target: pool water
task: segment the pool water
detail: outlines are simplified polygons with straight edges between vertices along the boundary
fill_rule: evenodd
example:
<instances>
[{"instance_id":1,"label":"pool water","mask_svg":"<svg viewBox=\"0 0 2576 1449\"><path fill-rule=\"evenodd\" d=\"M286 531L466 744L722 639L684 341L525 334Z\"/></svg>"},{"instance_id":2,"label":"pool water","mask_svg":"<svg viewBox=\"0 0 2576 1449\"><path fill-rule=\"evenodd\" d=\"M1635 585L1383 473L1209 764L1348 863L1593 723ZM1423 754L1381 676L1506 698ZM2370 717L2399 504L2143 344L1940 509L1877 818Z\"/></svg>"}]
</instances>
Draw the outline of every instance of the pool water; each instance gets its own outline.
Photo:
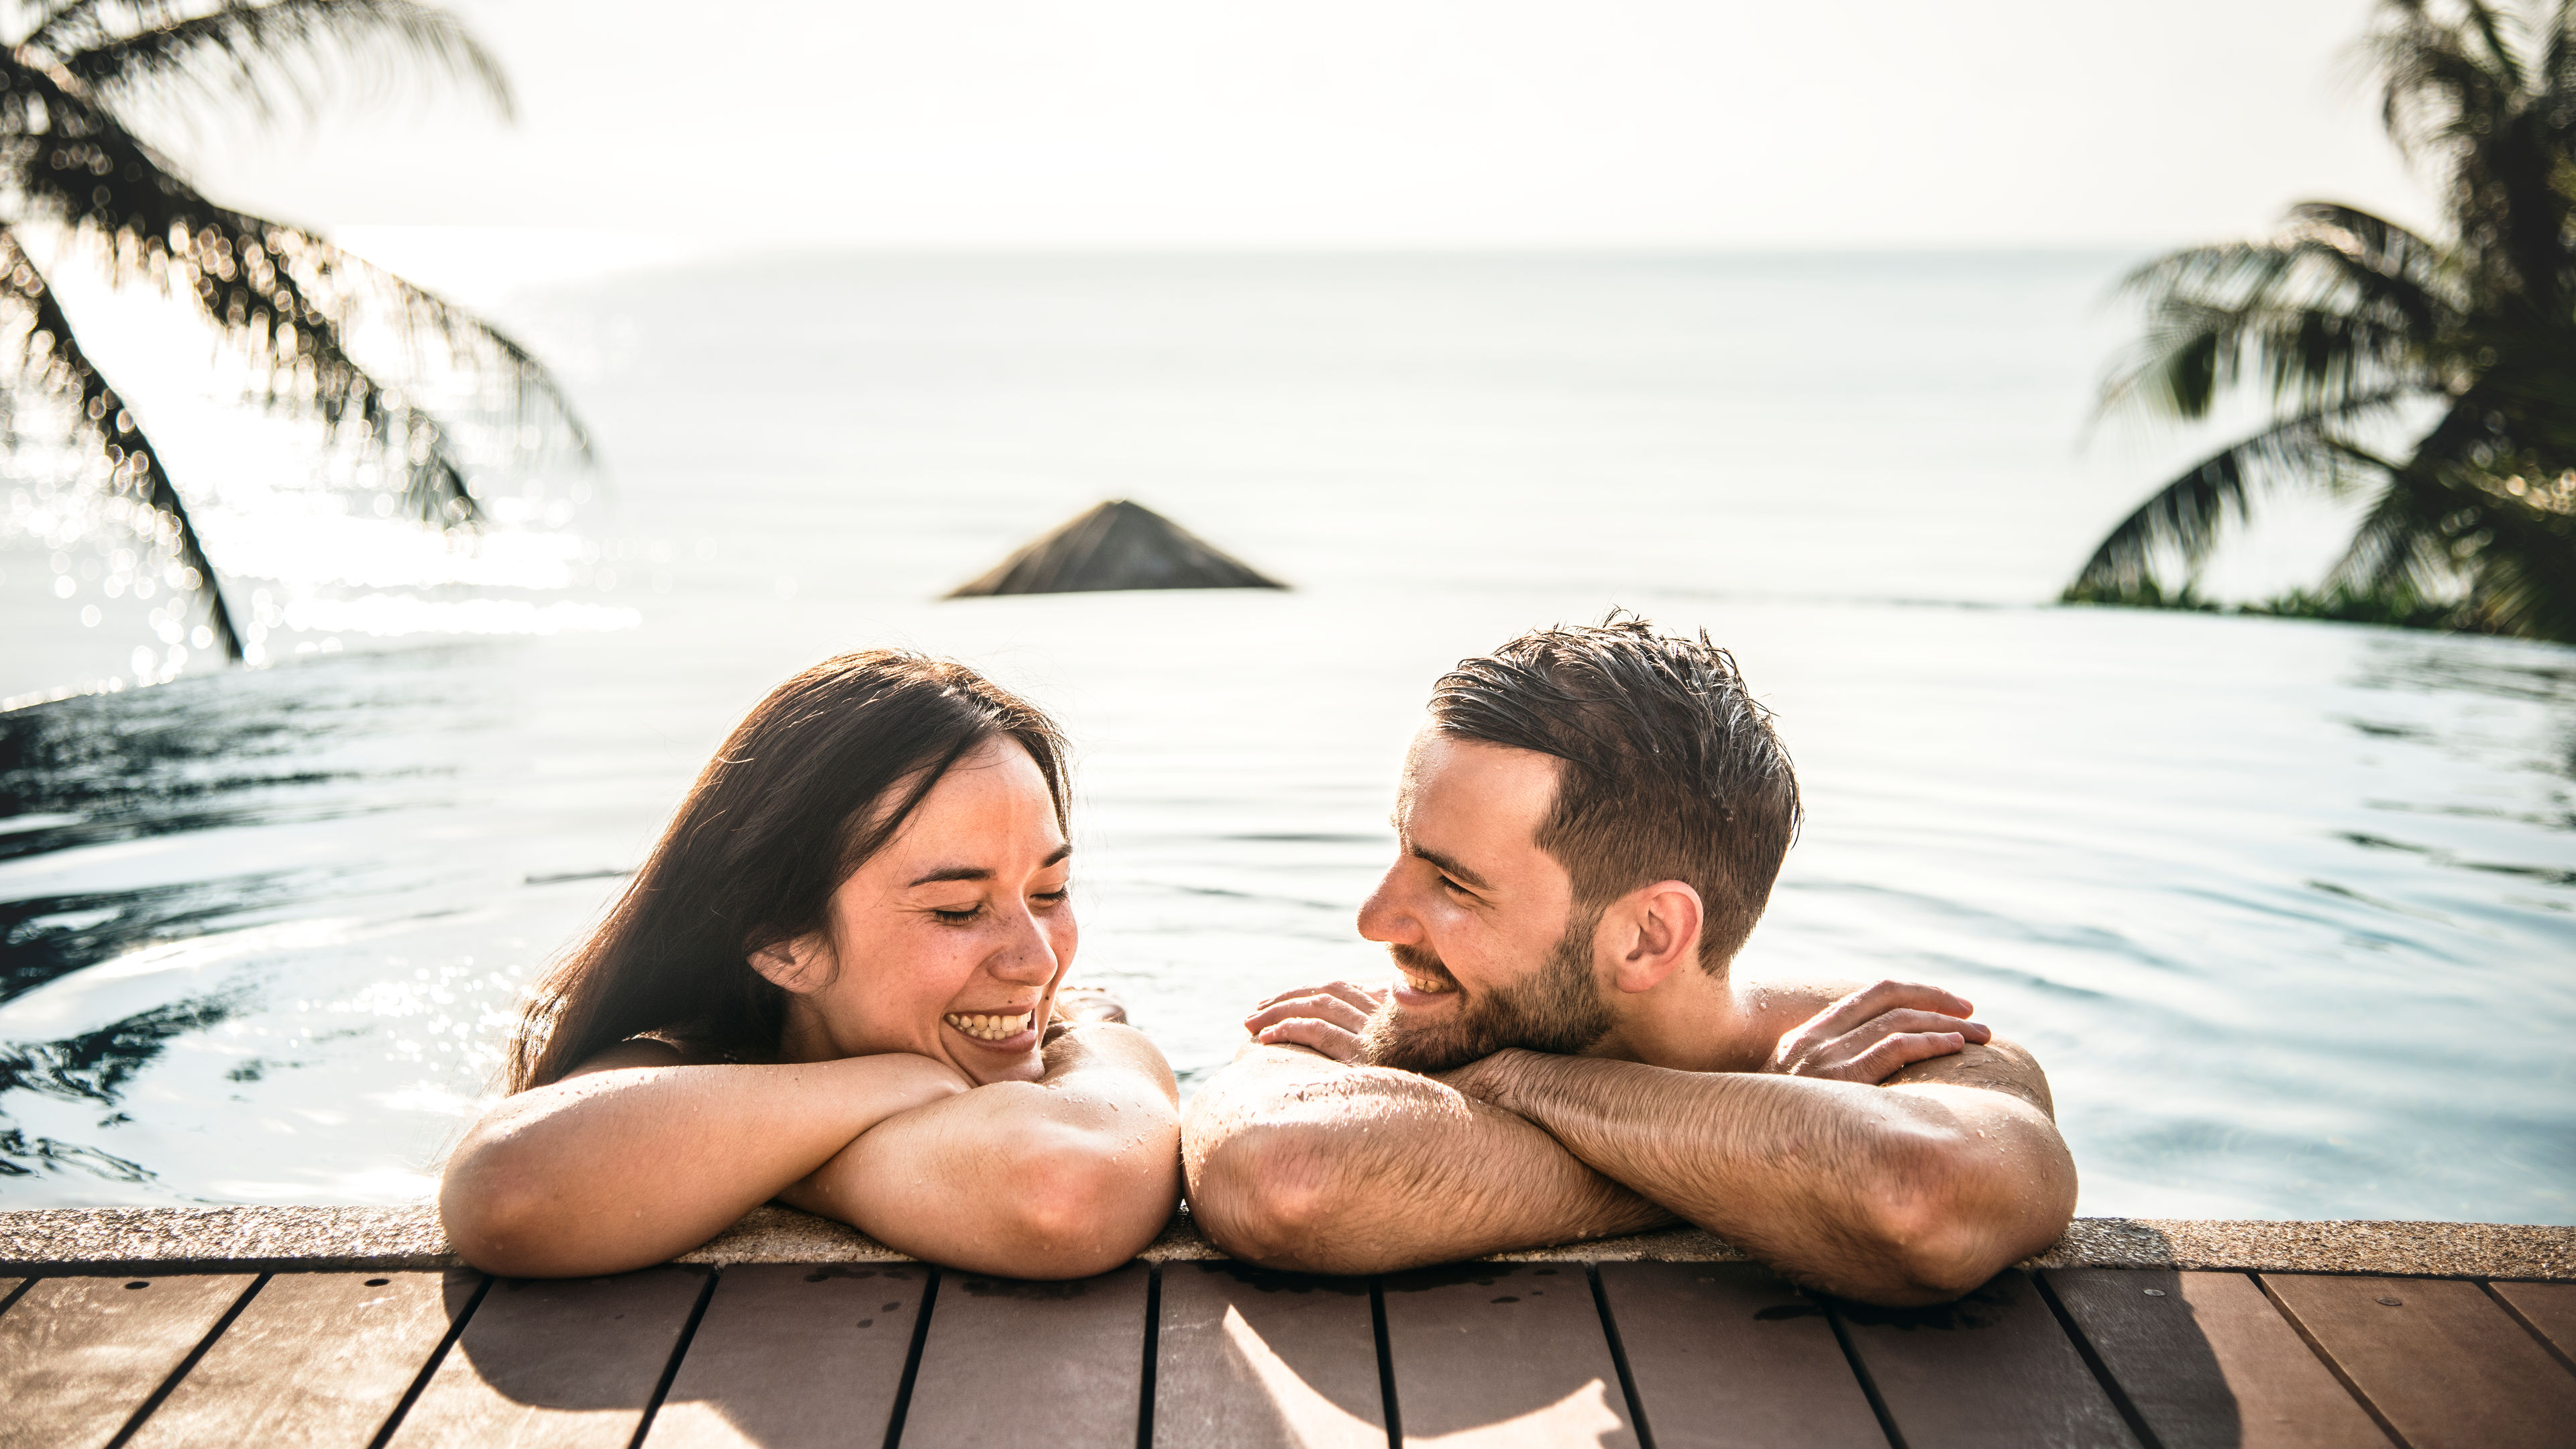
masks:
<instances>
[{"instance_id":1,"label":"pool water","mask_svg":"<svg viewBox=\"0 0 2576 1449\"><path fill-rule=\"evenodd\" d=\"M484 1099L526 981L609 902L716 741L772 683L831 651L894 642L966 658L1056 710L1077 743L1079 976L1113 985L1191 1083L1231 1055L1248 1004L1286 986L1385 969L1351 919L1387 859L1393 771L1432 677L1526 627L1628 606L1726 643L1780 718L1812 815L1740 972L1924 979L1957 989L2046 1064L2092 1214L2576 1220L2576 649L2301 622L2042 605L2157 466L2132 450L2072 451L2106 326L2091 308L2118 259L2078 256L1788 259L783 259L636 275L512 299L509 319L564 369L599 432L607 471L543 565L517 575L361 577L214 511L215 558L282 599L271 665L0 713L0 1208L122 1202L398 1202L428 1192L441 1151ZM1135 496L1296 588L935 601L1028 537L1106 496ZM10 695L105 675L132 642L54 597L41 545L0 539ZM2261 546L2308 568L2333 540L2285 535Z\"/></svg>"}]
</instances>

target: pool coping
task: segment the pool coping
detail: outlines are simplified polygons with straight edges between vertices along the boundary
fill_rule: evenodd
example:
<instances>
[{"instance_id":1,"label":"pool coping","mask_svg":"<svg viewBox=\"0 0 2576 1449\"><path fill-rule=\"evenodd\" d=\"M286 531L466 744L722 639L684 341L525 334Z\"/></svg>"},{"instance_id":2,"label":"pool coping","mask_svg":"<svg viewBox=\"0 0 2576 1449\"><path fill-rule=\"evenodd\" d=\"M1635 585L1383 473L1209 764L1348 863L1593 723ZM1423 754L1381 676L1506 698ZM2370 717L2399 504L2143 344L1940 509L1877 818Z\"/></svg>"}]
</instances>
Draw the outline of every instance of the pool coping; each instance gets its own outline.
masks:
<instances>
[{"instance_id":1,"label":"pool coping","mask_svg":"<svg viewBox=\"0 0 2576 1449\"><path fill-rule=\"evenodd\" d=\"M38 1272L165 1273L199 1265L233 1271L424 1270L461 1266L430 1207L243 1206L70 1208L0 1211L0 1275ZM2055 1245L2022 1266L2218 1270L2576 1281L2576 1226L2394 1221L2171 1220L2079 1217ZM896 1262L912 1260L839 1223L773 1204L756 1209L710 1242L672 1261L685 1264ZM1748 1256L1711 1233L1679 1228L1492 1255L1489 1261L1742 1261ZM1153 1263L1221 1258L1182 1209L1140 1257Z\"/></svg>"}]
</instances>

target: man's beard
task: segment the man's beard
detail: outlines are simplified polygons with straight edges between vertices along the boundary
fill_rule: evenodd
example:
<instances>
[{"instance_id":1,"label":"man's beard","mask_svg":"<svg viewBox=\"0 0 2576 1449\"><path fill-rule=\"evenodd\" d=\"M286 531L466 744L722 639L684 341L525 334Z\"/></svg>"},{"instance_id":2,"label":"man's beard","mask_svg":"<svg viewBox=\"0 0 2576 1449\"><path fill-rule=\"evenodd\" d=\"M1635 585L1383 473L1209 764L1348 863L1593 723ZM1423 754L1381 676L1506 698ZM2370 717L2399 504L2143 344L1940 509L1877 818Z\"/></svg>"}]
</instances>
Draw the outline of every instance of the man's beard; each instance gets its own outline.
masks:
<instances>
[{"instance_id":1,"label":"man's beard","mask_svg":"<svg viewBox=\"0 0 2576 1449\"><path fill-rule=\"evenodd\" d=\"M1427 1074L1442 1073L1510 1047L1567 1055L1580 1053L1605 1035L1613 1023L1592 973L1592 924L1581 921L1558 942L1538 971L1526 980L1464 1000L1444 1020L1428 1023L1408 1019L1391 995L1371 1016L1360 1035L1360 1057L1366 1063ZM1427 950L1395 943L1388 948L1398 964L1428 976L1453 977Z\"/></svg>"}]
</instances>

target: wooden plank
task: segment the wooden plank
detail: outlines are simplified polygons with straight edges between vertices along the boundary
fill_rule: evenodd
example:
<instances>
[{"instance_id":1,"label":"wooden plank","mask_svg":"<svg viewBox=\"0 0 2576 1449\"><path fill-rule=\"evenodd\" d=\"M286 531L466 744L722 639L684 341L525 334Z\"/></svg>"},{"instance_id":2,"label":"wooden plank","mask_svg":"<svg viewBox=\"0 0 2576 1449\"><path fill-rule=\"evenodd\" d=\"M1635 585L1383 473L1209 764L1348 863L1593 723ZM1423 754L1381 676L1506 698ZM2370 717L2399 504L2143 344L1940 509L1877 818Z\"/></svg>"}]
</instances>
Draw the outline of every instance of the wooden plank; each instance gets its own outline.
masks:
<instances>
[{"instance_id":1,"label":"wooden plank","mask_svg":"<svg viewBox=\"0 0 2576 1449\"><path fill-rule=\"evenodd\" d=\"M1027 1282L947 1272L942 1273L901 1437L902 1449L976 1449L998 1443L1044 1443L1050 1449L1124 1449L1138 1441L1149 1269L1139 1262L1097 1277L1066 1282Z\"/></svg>"},{"instance_id":2,"label":"wooden plank","mask_svg":"<svg viewBox=\"0 0 2576 1449\"><path fill-rule=\"evenodd\" d=\"M0 1319L0 1445L8 1449L70 1449L107 1443L257 1281L255 1274L40 1278Z\"/></svg>"},{"instance_id":3,"label":"wooden plank","mask_svg":"<svg viewBox=\"0 0 2576 1449\"><path fill-rule=\"evenodd\" d=\"M1406 1445L1439 1442L1446 1449L1498 1449L1575 1444L1613 1449L1639 1442L1584 1269L1580 1264L1470 1264L1392 1276L1383 1281L1383 1300L1396 1414Z\"/></svg>"},{"instance_id":4,"label":"wooden plank","mask_svg":"<svg viewBox=\"0 0 2576 1449\"><path fill-rule=\"evenodd\" d=\"M462 1270L450 1273L285 1273L274 1275L129 1442L135 1449L222 1444L344 1445L363 1449L389 1418L482 1283L482 1274Z\"/></svg>"},{"instance_id":5,"label":"wooden plank","mask_svg":"<svg viewBox=\"0 0 2576 1449\"><path fill-rule=\"evenodd\" d=\"M1154 1397L1154 1442L1163 1445L1223 1445L1235 1449L1384 1449L1386 1438L1373 1319L1366 1280L1275 1273L1223 1261L1171 1263L1162 1270Z\"/></svg>"},{"instance_id":6,"label":"wooden plank","mask_svg":"<svg viewBox=\"0 0 2576 1449\"><path fill-rule=\"evenodd\" d=\"M1753 1263L1635 1263L1602 1263L1598 1269L1603 1294L1628 1362L1641 1416L1657 1449L1764 1449L1790 1443L1817 1449L1885 1449L1887 1440L1820 1305L1769 1271Z\"/></svg>"},{"instance_id":7,"label":"wooden plank","mask_svg":"<svg viewBox=\"0 0 2576 1449\"><path fill-rule=\"evenodd\" d=\"M2413 1449L2512 1449L2516 1446L2564 1446L2576 1421L2576 1379L2476 1284L2467 1281L2266 1274L2262 1282L2346 1379Z\"/></svg>"},{"instance_id":8,"label":"wooden plank","mask_svg":"<svg viewBox=\"0 0 2576 1449\"><path fill-rule=\"evenodd\" d=\"M390 1441L397 1446L543 1444L555 1449L624 1449L631 1441L707 1279L702 1271L666 1267L595 1279L495 1281Z\"/></svg>"},{"instance_id":9,"label":"wooden plank","mask_svg":"<svg viewBox=\"0 0 2576 1449\"><path fill-rule=\"evenodd\" d=\"M763 1264L725 1268L646 1441L652 1449L715 1449L719 1446L809 1446L882 1443L888 1430L931 1271L921 1266Z\"/></svg>"},{"instance_id":10,"label":"wooden plank","mask_svg":"<svg viewBox=\"0 0 2576 1449\"><path fill-rule=\"evenodd\" d=\"M2247 1449L2322 1449L2358 1446L2386 1449L2388 1438L2250 1278L2242 1273L2104 1269L2052 1270L2045 1279L2148 1428L2167 1449L2237 1446Z\"/></svg>"},{"instance_id":11,"label":"wooden plank","mask_svg":"<svg viewBox=\"0 0 2576 1449\"><path fill-rule=\"evenodd\" d=\"M1906 1449L1942 1449L1949 1445L2046 1444L2062 1449L2128 1449L2136 1439L2025 1272L2007 1271L1955 1303L1920 1309L1885 1309L1837 1303L1836 1310Z\"/></svg>"},{"instance_id":12,"label":"wooden plank","mask_svg":"<svg viewBox=\"0 0 2576 1449\"><path fill-rule=\"evenodd\" d=\"M2576 1284L2558 1283L2491 1282L2487 1286L2498 1296L2571 1367L2576 1367Z\"/></svg>"}]
</instances>

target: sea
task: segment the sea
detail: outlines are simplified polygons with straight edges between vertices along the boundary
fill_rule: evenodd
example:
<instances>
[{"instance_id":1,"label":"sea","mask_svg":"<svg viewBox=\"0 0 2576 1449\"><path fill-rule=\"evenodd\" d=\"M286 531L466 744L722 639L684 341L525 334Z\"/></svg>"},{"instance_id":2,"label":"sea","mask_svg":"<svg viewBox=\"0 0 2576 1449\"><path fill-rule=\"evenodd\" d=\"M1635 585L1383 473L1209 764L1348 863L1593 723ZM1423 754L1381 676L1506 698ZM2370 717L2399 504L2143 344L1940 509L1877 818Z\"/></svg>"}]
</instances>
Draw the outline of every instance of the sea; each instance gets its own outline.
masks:
<instances>
[{"instance_id":1,"label":"sea","mask_svg":"<svg viewBox=\"0 0 2576 1449\"><path fill-rule=\"evenodd\" d=\"M2134 256L2105 253L1714 255L930 255L714 252L554 273L479 299L558 373L596 444L588 467L561 448L486 479L490 526L446 541L318 480L365 481L296 419L243 413L222 359L148 319L156 300L61 288L185 488L265 662L222 669L169 611L170 587L60 458L28 442L0 486L0 1205L418 1202L433 1191L443 1152L485 1104L527 983L602 914L730 725L775 682L838 650L896 644L968 660L1051 709L1076 741L1077 977L1114 988L1193 1090L1237 1049L1245 1009L1276 990L1387 971L1353 914L1392 855L1393 777L1435 676L1527 628L1629 609L1731 649L1794 754L1810 815L1740 974L1940 983L2045 1064L2090 1215L2576 1221L2576 649L2267 617L2060 606L2053 600L2107 527L2220 433L2162 433L2094 413L2097 384L2137 324L2114 290ZM1291 587L943 600L1020 544L1105 498L1143 502ZM2285 497L2212 566L2212 590L2247 598L2318 577L2353 506Z\"/></svg>"}]
</instances>

